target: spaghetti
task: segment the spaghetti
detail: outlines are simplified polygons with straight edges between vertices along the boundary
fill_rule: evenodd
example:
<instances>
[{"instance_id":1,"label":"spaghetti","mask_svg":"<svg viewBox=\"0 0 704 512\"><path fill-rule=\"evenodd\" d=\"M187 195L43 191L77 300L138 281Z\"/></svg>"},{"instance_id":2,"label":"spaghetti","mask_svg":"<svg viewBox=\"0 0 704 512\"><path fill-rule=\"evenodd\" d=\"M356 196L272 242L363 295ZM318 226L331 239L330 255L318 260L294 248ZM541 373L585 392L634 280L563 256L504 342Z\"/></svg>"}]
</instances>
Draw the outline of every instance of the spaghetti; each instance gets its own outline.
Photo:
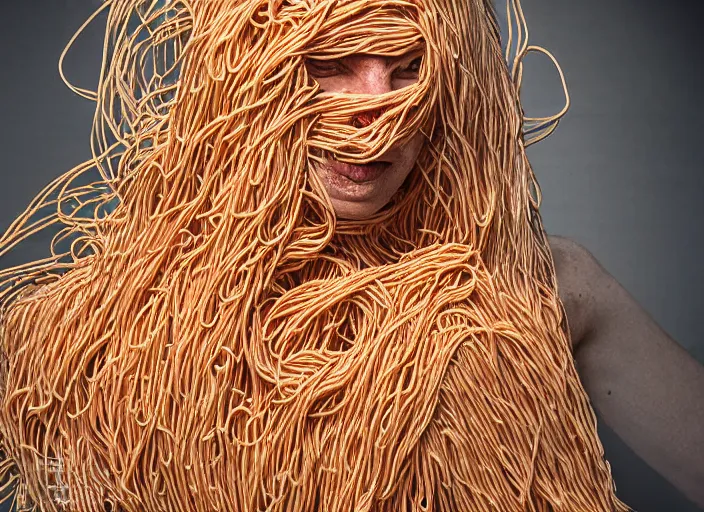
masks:
<instances>
[{"instance_id":1,"label":"spaghetti","mask_svg":"<svg viewBox=\"0 0 704 512\"><path fill-rule=\"evenodd\" d=\"M0 445L3 494L29 510L213 511L456 511L622 511L595 429L595 419L574 367L563 309L557 296L553 264L538 212L537 184L526 158L518 75L506 70L490 0L246 0L107 0L100 9L109 11L99 90L73 89L97 102L93 138L94 158L50 184L1 238L0 254L36 231L59 226L49 258L2 272ZM366 221L336 219L328 195L313 169L331 155L344 162L365 163L421 131L427 140L410 178L387 206ZM356 53L394 56L419 47L425 52L418 83L383 95L324 93L306 71L305 58L337 58ZM553 129L556 118L538 120L540 131ZM366 112L380 113L360 124L353 121ZM101 177L86 185L95 170Z\"/></svg>"}]
</instances>

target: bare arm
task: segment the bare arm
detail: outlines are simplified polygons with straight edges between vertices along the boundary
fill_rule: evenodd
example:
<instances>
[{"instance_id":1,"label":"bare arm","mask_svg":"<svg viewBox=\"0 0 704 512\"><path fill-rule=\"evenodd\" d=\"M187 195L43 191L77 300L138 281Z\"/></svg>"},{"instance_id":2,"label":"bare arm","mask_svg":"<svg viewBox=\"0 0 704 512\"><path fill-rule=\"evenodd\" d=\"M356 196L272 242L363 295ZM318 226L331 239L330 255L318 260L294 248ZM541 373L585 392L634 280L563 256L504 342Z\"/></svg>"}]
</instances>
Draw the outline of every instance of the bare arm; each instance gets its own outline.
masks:
<instances>
[{"instance_id":1,"label":"bare arm","mask_svg":"<svg viewBox=\"0 0 704 512\"><path fill-rule=\"evenodd\" d=\"M704 506L704 367L665 333L614 278L608 274L586 249L565 238L549 237L555 261L559 293L566 309L578 371L593 405L608 426L647 463L699 506Z\"/></svg>"}]
</instances>

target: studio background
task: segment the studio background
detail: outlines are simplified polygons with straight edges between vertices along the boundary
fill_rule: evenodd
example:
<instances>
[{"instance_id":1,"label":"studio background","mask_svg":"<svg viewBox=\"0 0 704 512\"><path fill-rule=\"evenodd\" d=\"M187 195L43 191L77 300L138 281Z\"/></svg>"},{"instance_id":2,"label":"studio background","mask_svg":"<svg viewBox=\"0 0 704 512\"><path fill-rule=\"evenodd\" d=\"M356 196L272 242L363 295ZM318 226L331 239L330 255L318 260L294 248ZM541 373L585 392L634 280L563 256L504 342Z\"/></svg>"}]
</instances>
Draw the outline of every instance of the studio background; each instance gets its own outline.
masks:
<instances>
[{"instance_id":1,"label":"studio background","mask_svg":"<svg viewBox=\"0 0 704 512\"><path fill-rule=\"evenodd\" d=\"M676 5L660 0L523 0L532 43L548 48L558 60L566 76L573 104L554 135L528 150L543 193L542 214L548 233L567 236L586 246L672 337L704 363L704 237L704 157L702 81L704 70L701 22L704 9L701 0L680 0ZM4 4L0 13L0 230L4 231L41 188L55 177L88 158L93 104L72 94L61 82L56 66L62 49L74 32L99 4L99 0L25 0ZM695 512L699 510L644 464L602 424L600 433L621 499L640 512ZM523 96L526 115L539 116L556 113L564 102L558 75L548 58L532 53L526 60ZM93 89L98 81L104 17L88 28L68 57L65 67L72 83ZM35 239L0 260L1 268L46 255L48 239Z\"/></svg>"}]
</instances>

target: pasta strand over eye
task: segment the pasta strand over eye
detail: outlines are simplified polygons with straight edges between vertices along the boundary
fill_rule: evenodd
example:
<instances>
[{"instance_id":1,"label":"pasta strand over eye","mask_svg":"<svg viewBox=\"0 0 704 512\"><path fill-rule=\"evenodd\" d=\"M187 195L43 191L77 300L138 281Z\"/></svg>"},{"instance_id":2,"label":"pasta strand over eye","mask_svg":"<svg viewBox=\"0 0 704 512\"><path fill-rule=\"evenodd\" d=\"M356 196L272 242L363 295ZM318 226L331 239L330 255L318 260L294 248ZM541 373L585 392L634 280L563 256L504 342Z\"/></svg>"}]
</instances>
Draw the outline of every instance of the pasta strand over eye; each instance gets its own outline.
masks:
<instances>
[{"instance_id":1,"label":"pasta strand over eye","mask_svg":"<svg viewBox=\"0 0 704 512\"><path fill-rule=\"evenodd\" d=\"M96 92L75 89L97 102L92 138L93 158L49 184L0 240L1 256L38 231L54 231L51 257L0 272L0 492L25 510L120 511L491 511L622 511L596 431L595 418L574 367L563 308L557 296L553 264L538 210L538 187L526 157L518 75L511 75L503 58L493 8L489 0L345 0L106 0L107 26L100 84ZM381 211L363 221L337 219L326 191L313 170L327 154L349 163L364 163L421 131L427 140L407 183ZM378 96L321 92L306 66L306 59L342 59L360 52L396 58L423 47L416 84ZM368 112L380 113L363 124L352 121Z\"/></svg>"}]
</instances>

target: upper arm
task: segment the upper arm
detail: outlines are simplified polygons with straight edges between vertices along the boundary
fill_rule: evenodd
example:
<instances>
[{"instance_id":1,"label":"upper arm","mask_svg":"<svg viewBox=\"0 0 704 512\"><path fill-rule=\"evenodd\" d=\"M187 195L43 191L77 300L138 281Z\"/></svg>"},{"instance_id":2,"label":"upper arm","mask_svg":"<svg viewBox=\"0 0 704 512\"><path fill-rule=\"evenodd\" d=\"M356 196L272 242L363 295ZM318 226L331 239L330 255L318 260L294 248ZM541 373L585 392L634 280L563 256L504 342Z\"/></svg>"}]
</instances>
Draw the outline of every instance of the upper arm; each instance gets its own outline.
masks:
<instances>
[{"instance_id":1,"label":"upper arm","mask_svg":"<svg viewBox=\"0 0 704 512\"><path fill-rule=\"evenodd\" d=\"M582 382L593 404L604 421L646 462L697 503L704 504L704 492L700 483L704 480L704 436L701 427L704 422L704 368L666 333L618 282L596 260L587 250L565 239L551 239L559 288L570 323L574 314L578 334L573 343L575 359Z\"/></svg>"},{"instance_id":2,"label":"upper arm","mask_svg":"<svg viewBox=\"0 0 704 512\"><path fill-rule=\"evenodd\" d=\"M596 302L595 292L592 288L598 277L598 265L591 254L582 246L567 238L552 235L548 238L554 262L559 296L565 310L573 348L576 349L582 339L586 338L593 323L593 314L596 308Z\"/></svg>"}]
</instances>

